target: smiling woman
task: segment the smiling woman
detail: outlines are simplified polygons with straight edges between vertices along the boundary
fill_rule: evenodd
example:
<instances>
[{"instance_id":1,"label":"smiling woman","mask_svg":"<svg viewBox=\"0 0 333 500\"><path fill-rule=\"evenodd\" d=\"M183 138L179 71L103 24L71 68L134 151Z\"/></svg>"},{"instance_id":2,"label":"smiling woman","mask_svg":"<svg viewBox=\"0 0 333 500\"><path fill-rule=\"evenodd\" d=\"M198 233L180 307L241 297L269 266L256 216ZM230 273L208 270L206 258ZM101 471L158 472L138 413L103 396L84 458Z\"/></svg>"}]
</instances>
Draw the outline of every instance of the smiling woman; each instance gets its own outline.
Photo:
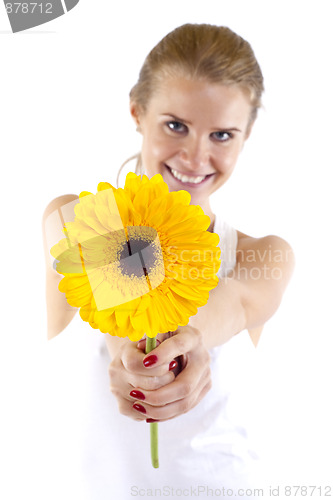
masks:
<instances>
[{"instance_id":1,"label":"smiling woman","mask_svg":"<svg viewBox=\"0 0 333 500\"><path fill-rule=\"evenodd\" d=\"M277 310L293 270L294 262L292 250L287 242L277 236L251 237L233 228L211 209L210 198L232 175L240 153L251 132L261 100L263 78L250 44L227 28L209 25L187 25L178 28L166 36L150 53L145 61L137 83L130 92L130 112L143 138L137 168L149 178L160 173L171 191L188 191L192 205L198 205L210 219L209 231L219 235L223 261L217 275L220 281L209 294L208 302L184 325L159 337L161 342L150 356L145 356L145 339L135 343L109 335L104 338L96 337L93 359L90 363L92 387L89 406L91 413L87 427L83 460L83 473L91 499L107 500L113 495L122 500L129 500L130 485L137 484L139 488L158 488L171 481L173 486L191 490L200 483L215 491L223 486L233 492L228 498L238 498L236 490L263 486L263 479L256 447L251 439L251 424L261 418L255 399L256 346L264 325ZM149 459L146 454L146 434L140 423L161 420L160 447L161 468L157 474L151 475ZM50 278L48 285L49 311L53 318L66 314L57 298L59 292ZM152 217L168 219L162 204L157 199ZM66 203L65 198L58 198L52 209L57 210ZM105 371L107 367L113 399L109 394ZM61 327L52 331L59 338ZM181 218L181 211L175 210L176 215ZM60 304L56 311L52 304ZM184 250L192 243L187 241ZM141 224L150 224L146 219Z\"/></svg>"},{"instance_id":2,"label":"smiling woman","mask_svg":"<svg viewBox=\"0 0 333 500\"><path fill-rule=\"evenodd\" d=\"M225 183L232 173L241 149L249 135L252 106L249 96L241 88L182 78L168 78L154 92L146 112L134 101L131 102L131 112L143 137L141 156L146 171L149 176L160 173L173 192L185 188L191 195L191 204L198 204L204 209L205 213L213 219L213 215L209 202L209 196Z\"/></svg>"}]
</instances>

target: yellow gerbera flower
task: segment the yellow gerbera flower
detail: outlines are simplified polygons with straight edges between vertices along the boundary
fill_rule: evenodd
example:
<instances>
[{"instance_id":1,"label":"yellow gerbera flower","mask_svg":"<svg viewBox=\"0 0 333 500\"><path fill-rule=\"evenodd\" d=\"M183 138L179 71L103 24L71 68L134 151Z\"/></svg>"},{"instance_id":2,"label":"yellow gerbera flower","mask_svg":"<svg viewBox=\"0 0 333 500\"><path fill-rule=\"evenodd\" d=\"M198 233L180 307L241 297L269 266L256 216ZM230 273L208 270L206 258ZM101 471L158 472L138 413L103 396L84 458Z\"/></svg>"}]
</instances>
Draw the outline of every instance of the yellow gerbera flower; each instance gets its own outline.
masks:
<instances>
[{"instance_id":1,"label":"yellow gerbera flower","mask_svg":"<svg viewBox=\"0 0 333 500\"><path fill-rule=\"evenodd\" d=\"M196 314L198 308L207 302L210 290L218 284L217 274L220 264L219 236L207 231L211 221L199 206L190 206L190 194L185 191L169 192L167 185L159 174L151 178L130 173L126 177L124 189L116 189L108 183L100 183L96 194L81 192L79 202L75 207L75 220L65 224L64 232L66 237L51 249L51 254L58 260L56 270L64 276L59 285L59 290L65 293L69 304L80 308L81 319L103 332L122 337L128 336L130 340L137 341L145 335L152 338L161 333L176 330L178 326L187 324L190 316Z\"/></svg>"}]
</instances>

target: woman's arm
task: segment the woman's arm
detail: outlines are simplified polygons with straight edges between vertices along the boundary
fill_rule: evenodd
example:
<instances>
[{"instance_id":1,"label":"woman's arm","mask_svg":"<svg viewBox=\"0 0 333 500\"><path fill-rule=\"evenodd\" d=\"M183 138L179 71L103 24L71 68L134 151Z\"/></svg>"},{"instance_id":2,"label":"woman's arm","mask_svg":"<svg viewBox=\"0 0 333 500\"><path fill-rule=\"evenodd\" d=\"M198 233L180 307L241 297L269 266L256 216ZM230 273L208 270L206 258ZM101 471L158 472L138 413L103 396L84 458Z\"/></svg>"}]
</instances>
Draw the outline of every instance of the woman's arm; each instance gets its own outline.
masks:
<instances>
[{"instance_id":1,"label":"woman's arm","mask_svg":"<svg viewBox=\"0 0 333 500\"><path fill-rule=\"evenodd\" d=\"M42 227L46 269L46 295L48 340L59 334L70 322L73 318L77 310L68 304L64 293L60 292L57 288L62 277L52 266L53 259L50 254L50 248L65 235L61 231L64 221L64 211L66 215L66 220L74 215L67 212L72 211L74 203L79 199L76 195L64 195L53 200L46 208L43 215Z\"/></svg>"},{"instance_id":2,"label":"woman's arm","mask_svg":"<svg viewBox=\"0 0 333 500\"><path fill-rule=\"evenodd\" d=\"M239 233L237 252L237 260L235 268L225 279L220 280L218 286L210 292L209 300L205 306L199 309L198 313L190 319L190 324L202 332L205 344L208 348L223 344L234 335L245 329L249 330L252 339L256 345L264 325L277 309L281 301L284 292L292 274L294 266L294 254L289 244L284 240L276 236L269 236L257 239Z\"/></svg>"}]
</instances>

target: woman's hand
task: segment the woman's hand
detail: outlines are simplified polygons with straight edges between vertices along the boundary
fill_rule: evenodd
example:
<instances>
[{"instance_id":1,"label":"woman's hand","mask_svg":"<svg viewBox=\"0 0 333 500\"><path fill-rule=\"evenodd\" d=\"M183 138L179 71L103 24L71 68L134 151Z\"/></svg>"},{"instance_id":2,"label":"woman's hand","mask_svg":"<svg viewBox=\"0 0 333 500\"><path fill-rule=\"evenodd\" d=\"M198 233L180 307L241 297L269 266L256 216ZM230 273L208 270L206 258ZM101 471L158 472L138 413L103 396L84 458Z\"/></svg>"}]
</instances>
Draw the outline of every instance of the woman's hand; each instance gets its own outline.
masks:
<instances>
[{"instance_id":1,"label":"woman's hand","mask_svg":"<svg viewBox=\"0 0 333 500\"><path fill-rule=\"evenodd\" d=\"M109 366L110 384L111 390L117 399L120 412L136 420L156 420L161 421L170 419L187 412L198 404L211 387L210 366L210 356L203 342L202 336L198 329L188 326L180 327L161 343L150 354L145 354L145 341L141 341L137 344L131 342L123 345ZM169 336L165 335L162 340Z\"/></svg>"}]
</instances>

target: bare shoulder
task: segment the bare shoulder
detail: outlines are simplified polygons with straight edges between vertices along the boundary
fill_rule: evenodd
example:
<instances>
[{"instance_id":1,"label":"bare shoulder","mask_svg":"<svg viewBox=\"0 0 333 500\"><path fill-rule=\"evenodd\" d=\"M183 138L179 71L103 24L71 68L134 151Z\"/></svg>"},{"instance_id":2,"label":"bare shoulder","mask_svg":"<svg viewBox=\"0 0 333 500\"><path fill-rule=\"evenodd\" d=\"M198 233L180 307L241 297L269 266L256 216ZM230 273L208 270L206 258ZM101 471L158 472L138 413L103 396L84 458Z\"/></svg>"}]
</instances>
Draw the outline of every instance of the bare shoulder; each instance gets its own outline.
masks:
<instances>
[{"instance_id":1,"label":"bare shoulder","mask_svg":"<svg viewBox=\"0 0 333 500\"><path fill-rule=\"evenodd\" d=\"M43 218L44 222L46 220L49 215L58 210L62 207L75 201L79 199L78 195L74 194L66 194L55 198L47 205L44 211Z\"/></svg>"},{"instance_id":2,"label":"bare shoulder","mask_svg":"<svg viewBox=\"0 0 333 500\"><path fill-rule=\"evenodd\" d=\"M74 219L74 207L80 198L74 194L66 194L53 199L46 207L43 214L42 227L45 254L46 258L46 264L48 267L49 259L49 252L52 246L65 236L63 234L63 229L65 222L68 222Z\"/></svg>"},{"instance_id":3,"label":"bare shoulder","mask_svg":"<svg viewBox=\"0 0 333 500\"><path fill-rule=\"evenodd\" d=\"M66 194L58 197L52 200L46 207L43 214L43 221L42 225L46 270L46 297L48 338L51 339L60 333L69 323L73 318L78 309L68 306L65 295L58 290L59 283L62 278L53 267L54 260L51 256L50 251L51 247L64 237L62 229L65 221L73 220L74 216L74 207L78 200L78 196L74 194Z\"/></svg>"},{"instance_id":4,"label":"bare shoulder","mask_svg":"<svg viewBox=\"0 0 333 500\"><path fill-rule=\"evenodd\" d=\"M293 272L295 264L295 258L293 250L290 244L284 239L276 235L269 235L257 238L250 236L237 230L238 235L237 254L237 265L243 267L255 267L260 270L261 274L266 280L275 282L276 285L278 282L283 291L288 283ZM275 279L278 275L280 279Z\"/></svg>"},{"instance_id":5,"label":"bare shoulder","mask_svg":"<svg viewBox=\"0 0 333 500\"><path fill-rule=\"evenodd\" d=\"M279 248L283 249L288 248L292 251L291 247L288 242L284 239L276 235L268 235L261 237L253 237L242 232L237 230L238 240L238 245L242 247L249 247L259 245L257 244L264 245L269 245L275 249Z\"/></svg>"},{"instance_id":6,"label":"bare shoulder","mask_svg":"<svg viewBox=\"0 0 333 500\"><path fill-rule=\"evenodd\" d=\"M295 259L293 250L290 244L284 239L276 235L268 235L257 238L250 236L239 231L237 231L238 236L237 253L237 262L253 262L276 266L277 265L282 266L287 276L292 273L295 263Z\"/></svg>"}]
</instances>

